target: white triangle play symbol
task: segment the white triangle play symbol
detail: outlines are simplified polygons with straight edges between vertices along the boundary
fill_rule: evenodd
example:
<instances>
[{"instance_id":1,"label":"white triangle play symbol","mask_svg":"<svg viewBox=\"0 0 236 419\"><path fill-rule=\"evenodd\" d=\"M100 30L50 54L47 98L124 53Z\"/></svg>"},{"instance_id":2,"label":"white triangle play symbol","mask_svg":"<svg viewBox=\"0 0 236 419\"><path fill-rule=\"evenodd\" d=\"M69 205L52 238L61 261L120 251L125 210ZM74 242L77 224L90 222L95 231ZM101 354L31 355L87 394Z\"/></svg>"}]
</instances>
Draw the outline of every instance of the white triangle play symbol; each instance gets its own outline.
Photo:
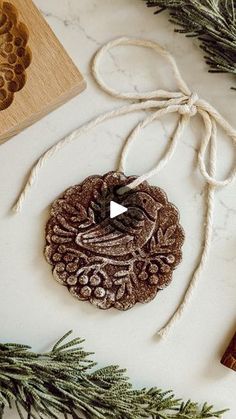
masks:
<instances>
[{"instance_id":1,"label":"white triangle play symbol","mask_svg":"<svg viewBox=\"0 0 236 419\"><path fill-rule=\"evenodd\" d=\"M110 218L114 218L121 214L125 213L127 210L127 208L113 201L110 201Z\"/></svg>"}]
</instances>

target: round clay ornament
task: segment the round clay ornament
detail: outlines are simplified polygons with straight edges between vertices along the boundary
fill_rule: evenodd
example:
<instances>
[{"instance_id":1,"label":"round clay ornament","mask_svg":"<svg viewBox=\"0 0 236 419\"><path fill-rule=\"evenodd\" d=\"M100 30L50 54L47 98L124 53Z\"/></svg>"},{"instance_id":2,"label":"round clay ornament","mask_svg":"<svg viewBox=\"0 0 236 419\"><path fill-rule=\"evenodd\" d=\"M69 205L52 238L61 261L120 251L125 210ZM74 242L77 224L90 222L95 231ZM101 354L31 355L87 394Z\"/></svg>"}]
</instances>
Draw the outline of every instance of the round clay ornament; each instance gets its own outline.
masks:
<instances>
[{"instance_id":1,"label":"round clay ornament","mask_svg":"<svg viewBox=\"0 0 236 419\"><path fill-rule=\"evenodd\" d=\"M166 287L171 281L173 271L181 260L181 249L184 239L183 230L179 223L179 215L175 206L168 202L165 192L159 188L144 182L134 189L120 194L119 189L131 183L135 178L119 172L110 172L102 176L97 175L88 177L80 184L69 188L52 204L50 218L46 227L46 243L45 253L47 261L52 265L54 278L69 289L71 294L80 300L87 301L102 309L107 309L112 307L122 310L126 310L134 306L137 302L144 303L148 302L154 298L158 291ZM109 212L111 199L127 208L126 212L112 219Z\"/></svg>"},{"instance_id":2,"label":"round clay ornament","mask_svg":"<svg viewBox=\"0 0 236 419\"><path fill-rule=\"evenodd\" d=\"M138 111L144 111L145 116L134 128L127 137L122 149L117 172L110 172L102 176L92 176L86 179L80 184L70 188L61 195L52 205L50 218L46 228L46 242L45 255L52 268L55 279L68 288L71 293L80 300L86 300L103 309L112 307L122 310L127 310L139 302L143 303L152 300L158 292L169 284L174 270L181 260L181 250L185 235L179 223L178 211L168 200L165 193L158 187L150 186L147 182L151 177L158 174L173 157L185 128L191 118L198 114L204 126L203 135L198 152L198 168L207 185L206 204L206 219L204 225L204 238L200 258L193 270L190 283L177 309L166 324L158 333L162 337L166 336L183 314L191 299L209 255L213 227L214 199L217 188L229 185L236 178L236 171L234 165L225 179L219 180L215 177L217 158L217 130L218 124L234 143L236 136L235 130L209 103L201 99L185 83L171 54L154 41L123 37L111 41L100 48L95 55L91 66L92 74L100 88L110 96L133 102L99 115L77 129L46 150L31 170L29 177L14 207L14 211L20 211L31 188L37 180L40 170L45 163L59 151L79 137L109 119ZM171 68L178 87L177 91L158 89L145 92L123 92L110 87L103 79L99 66L104 55L113 47L129 45L150 48L166 59ZM165 153L153 168L137 177L124 176L126 159L132 145L142 129L165 115L177 113L178 118ZM126 207L128 211L112 219L109 212L109 205L111 200ZM209 159L206 158L209 150Z\"/></svg>"}]
</instances>

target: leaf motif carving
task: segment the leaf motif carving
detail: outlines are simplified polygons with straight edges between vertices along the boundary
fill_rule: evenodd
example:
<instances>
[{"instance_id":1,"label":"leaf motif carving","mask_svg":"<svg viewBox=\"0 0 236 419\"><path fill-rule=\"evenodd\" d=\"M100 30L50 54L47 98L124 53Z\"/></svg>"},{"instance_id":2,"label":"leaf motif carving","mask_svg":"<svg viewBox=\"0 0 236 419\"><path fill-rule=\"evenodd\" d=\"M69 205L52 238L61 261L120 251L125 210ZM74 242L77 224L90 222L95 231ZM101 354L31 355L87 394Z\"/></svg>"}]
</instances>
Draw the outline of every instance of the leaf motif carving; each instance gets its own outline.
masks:
<instances>
[{"instance_id":1,"label":"leaf motif carving","mask_svg":"<svg viewBox=\"0 0 236 419\"><path fill-rule=\"evenodd\" d=\"M127 275L127 270L122 270L117 272L114 274L115 279L116 278L123 277Z\"/></svg>"},{"instance_id":2,"label":"leaf motif carving","mask_svg":"<svg viewBox=\"0 0 236 419\"><path fill-rule=\"evenodd\" d=\"M131 281L128 281L126 285L126 288L129 295L131 295L133 291L133 287L132 286Z\"/></svg>"},{"instance_id":3,"label":"leaf motif carving","mask_svg":"<svg viewBox=\"0 0 236 419\"><path fill-rule=\"evenodd\" d=\"M173 226L168 227L166 231L164 236L165 240L169 239L171 236L172 238L172 236L176 230L177 226L175 225L171 225Z\"/></svg>"},{"instance_id":4,"label":"leaf motif carving","mask_svg":"<svg viewBox=\"0 0 236 419\"><path fill-rule=\"evenodd\" d=\"M123 285L125 283L123 279L121 277L120 279L116 279L114 282L115 285Z\"/></svg>"},{"instance_id":5,"label":"leaf motif carving","mask_svg":"<svg viewBox=\"0 0 236 419\"><path fill-rule=\"evenodd\" d=\"M164 246L174 245L173 244L175 243L175 239L169 239L165 241Z\"/></svg>"},{"instance_id":6,"label":"leaf motif carving","mask_svg":"<svg viewBox=\"0 0 236 419\"><path fill-rule=\"evenodd\" d=\"M155 250L156 245L156 241L154 236L153 235L150 241L150 250L152 254Z\"/></svg>"},{"instance_id":7,"label":"leaf motif carving","mask_svg":"<svg viewBox=\"0 0 236 419\"><path fill-rule=\"evenodd\" d=\"M171 238L175 232L177 227L176 225L171 225L173 226L168 227L165 233L163 233L163 231L160 227L158 230L157 234L158 244L162 246L167 246L171 245L175 243L175 239L171 239Z\"/></svg>"},{"instance_id":8,"label":"leaf motif carving","mask_svg":"<svg viewBox=\"0 0 236 419\"><path fill-rule=\"evenodd\" d=\"M164 238L163 232L161 228L159 228L157 234L158 242L161 244L163 242L163 238Z\"/></svg>"},{"instance_id":9,"label":"leaf motif carving","mask_svg":"<svg viewBox=\"0 0 236 419\"><path fill-rule=\"evenodd\" d=\"M116 295L116 299L119 300L124 296L125 291L126 287L124 282L119 288Z\"/></svg>"},{"instance_id":10,"label":"leaf motif carving","mask_svg":"<svg viewBox=\"0 0 236 419\"><path fill-rule=\"evenodd\" d=\"M93 221L95 221L94 217L94 213L92 209L93 208L89 208L88 210L88 214L89 218Z\"/></svg>"},{"instance_id":11,"label":"leaf motif carving","mask_svg":"<svg viewBox=\"0 0 236 419\"><path fill-rule=\"evenodd\" d=\"M100 205L99 205L93 201L91 201L91 204L90 204L93 209L99 211L101 209Z\"/></svg>"}]
</instances>

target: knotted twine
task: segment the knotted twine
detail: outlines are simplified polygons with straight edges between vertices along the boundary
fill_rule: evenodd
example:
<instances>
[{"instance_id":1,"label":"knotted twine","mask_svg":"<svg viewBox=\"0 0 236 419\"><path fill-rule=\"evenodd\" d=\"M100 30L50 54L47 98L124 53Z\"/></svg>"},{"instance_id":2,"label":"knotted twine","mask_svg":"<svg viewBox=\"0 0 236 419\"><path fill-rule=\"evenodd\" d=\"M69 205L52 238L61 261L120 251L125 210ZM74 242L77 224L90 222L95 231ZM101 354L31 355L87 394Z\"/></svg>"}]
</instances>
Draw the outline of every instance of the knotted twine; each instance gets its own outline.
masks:
<instances>
[{"instance_id":1,"label":"knotted twine","mask_svg":"<svg viewBox=\"0 0 236 419\"><path fill-rule=\"evenodd\" d=\"M177 321L181 317L192 297L208 257L212 236L215 189L219 187L224 187L232 182L236 175L236 165L225 180L217 180L215 176L217 155L217 123L232 141L234 148L236 144L236 130L221 116L217 110L204 100L200 99L196 93L191 91L183 79L172 55L157 43L152 41L122 37L109 42L97 51L92 62L92 74L101 89L110 95L117 98L135 101L134 103L126 105L100 115L77 129L51 147L42 155L34 166L24 187L14 207L15 212L20 212L28 193L37 180L42 166L59 151L82 135L106 120L136 111L150 110L150 114L141 121L131 132L126 140L122 150L118 171L124 172L125 163L128 152L134 140L143 128L164 115L174 113L180 114L173 135L170 139L166 153L153 169L135 179L125 189L133 189L162 170L173 156L180 138L191 117L197 114L201 117L204 127L204 131L198 155L198 167L207 184L206 213L204 240L201 253L200 261L195 268L188 288L178 308L163 328L157 333L164 338ZM175 92L164 90L156 90L140 93L128 93L120 92L108 86L104 81L99 71L99 64L104 55L112 48L120 45L130 45L150 48L166 59L172 69L179 90ZM207 171L205 159L209 147L209 167ZM120 188L119 192L123 193L125 188Z\"/></svg>"}]
</instances>

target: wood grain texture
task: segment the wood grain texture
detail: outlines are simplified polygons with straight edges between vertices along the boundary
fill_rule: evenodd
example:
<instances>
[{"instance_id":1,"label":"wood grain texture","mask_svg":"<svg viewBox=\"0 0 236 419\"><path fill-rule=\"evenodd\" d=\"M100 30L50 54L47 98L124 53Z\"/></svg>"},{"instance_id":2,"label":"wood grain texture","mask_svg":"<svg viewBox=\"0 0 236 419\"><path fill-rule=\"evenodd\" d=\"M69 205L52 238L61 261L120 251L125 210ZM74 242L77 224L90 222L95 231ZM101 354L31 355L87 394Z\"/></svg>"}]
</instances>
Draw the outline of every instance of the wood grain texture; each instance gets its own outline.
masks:
<instances>
[{"instance_id":1,"label":"wood grain texture","mask_svg":"<svg viewBox=\"0 0 236 419\"><path fill-rule=\"evenodd\" d=\"M31 61L25 70L26 78L25 83L21 90L16 92L14 99L8 108L0 111L0 124L1 128L0 137L0 143L2 143L19 132L23 129L32 124L51 111L79 93L87 86L82 76L36 7L31 0L10 0L10 2L0 1L1 8L8 3L16 8L18 12L18 20L28 31L27 47L31 54Z\"/></svg>"}]
</instances>

